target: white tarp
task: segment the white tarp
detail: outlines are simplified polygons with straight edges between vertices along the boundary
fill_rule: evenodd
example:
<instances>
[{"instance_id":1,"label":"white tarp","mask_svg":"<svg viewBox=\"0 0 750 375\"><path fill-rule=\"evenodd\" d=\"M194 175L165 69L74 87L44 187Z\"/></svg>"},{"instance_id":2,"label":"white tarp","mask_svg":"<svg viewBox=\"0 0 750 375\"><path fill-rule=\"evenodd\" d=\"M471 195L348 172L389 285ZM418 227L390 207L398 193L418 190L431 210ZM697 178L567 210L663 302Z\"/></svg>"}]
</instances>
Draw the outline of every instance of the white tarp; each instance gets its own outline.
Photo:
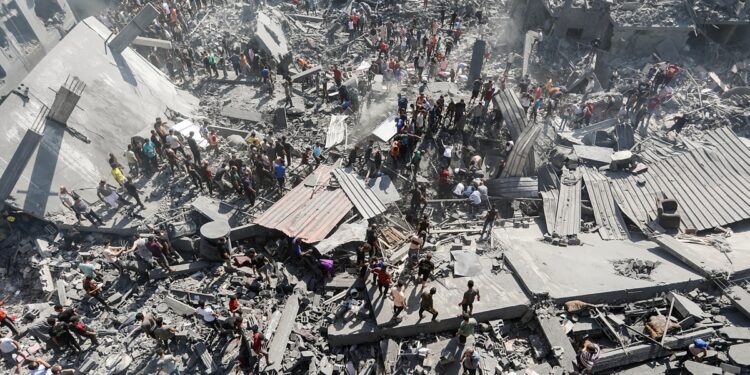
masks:
<instances>
[{"instance_id":1,"label":"white tarp","mask_svg":"<svg viewBox=\"0 0 750 375\"><path fill-rule=\"evenodd\" d=\"M482 268L480 257L474 251L464 250L456 250L454 251L450 251L455 261L454 266L454 276L474 277L480 275Z\"/></svg>"},{"instance_id":2,"label":"white tarp","mask_svg":"<svg viewBox=\"0 0 750 375\"><path fill-rule=\"evenodd\" d=\"M373 130L371 134L375 135L379 139L384 142L388 141L397 133L396 122L396 114L391 114L379 125Z\"/></svg>"},{"instance_id":3,"label":"white tarp","mask_svg":"<svg viewBox=\"0 0 750 375\"><path fill-rule=\"evenodd\" d=\"M189 138L191 130L194 134L194 137L197 143L200 148L206 148L208 145L208 141L201 136L200 131L200 127L192 122L191 120L185 120L172 126L171 129L175 131L180 133L185 139Z\"/></svg>"},{"instance_id":4,"label":"white tarp","mask_svg":"<svg viewBox=\"0 0 750 375\"><path fill-rule=\"evenodd\" d=\"M325 146L326 149L338 144L344 142L345 137L346 133L346 120L348 116L344 115L332 115L330 121L327 131Z\"/></svg>"}]
</instances>

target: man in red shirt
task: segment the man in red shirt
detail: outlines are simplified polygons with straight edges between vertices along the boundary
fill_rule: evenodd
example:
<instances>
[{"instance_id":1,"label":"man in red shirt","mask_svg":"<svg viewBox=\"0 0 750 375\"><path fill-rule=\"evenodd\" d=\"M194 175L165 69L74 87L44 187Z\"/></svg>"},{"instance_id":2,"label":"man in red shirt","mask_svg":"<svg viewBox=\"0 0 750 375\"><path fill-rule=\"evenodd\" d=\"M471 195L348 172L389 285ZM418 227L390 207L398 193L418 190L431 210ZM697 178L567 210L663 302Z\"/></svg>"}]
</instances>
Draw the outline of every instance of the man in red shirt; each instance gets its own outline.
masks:
<instances>
[{"instance_id":1,"label":"man in red shirt","mask_svg":"<svg viewBox=\"0 0 750 375\"><path fill-rule=\"evenodd\" d=\"M228 304L229 310L232 314L234 314L239 311L240 311L240 305L238 300L236 296L231 296Z\"/></svg>"},{"instance_id":2,"label":"man in red shirt","mask_svg":"<svg viewBox=\"0 0 750 375\"><path fill-rule=\"evenodd\" d=\"M388 291L390 287L391 277L390 273L388 271L388 266L384 264L384 266L372 269L372 272L377 275L377 283L379 292L383 295Z\"/></svg>"},{"instance_id":3,"label":"man in red shirt","mask_svg":"<svg viewBox=\"0 0 750 375\"><path fill-rule=\"evenodd\" d=\"M342 75L341 71L338 69L337 65L334 65L332 71L334 79L335 82L337 86L340 86L341 85Z\"/></svg>"},{"instance_id":4,"label":"man in red shirt","mask_svg":"<svg viewBox=\"0 0 750 375\"><path fill-rule=\"evenodd\" d=\"M109 309L108 305L101 295L101 287L95 282L91 276L86 276L83 282L83 288L86 293L90 296L94 298L98 301L104 306Z\"/></svg>"},{"instance_id":5,"label":"man in red shirt","mask_svg":"<svg viewBox=\"0 0 750 375\"><path fill-rule=\"evenodd\" d=\"M268 354L263 348L263 342L265 338L263 334L259 330L258 326L255 324L252 328L253 333L252 336L252 342L251 347L254 352L259 356L265 357L266 361L266 366L273 364L270 361Z\"/></svg>"}]
</instances>

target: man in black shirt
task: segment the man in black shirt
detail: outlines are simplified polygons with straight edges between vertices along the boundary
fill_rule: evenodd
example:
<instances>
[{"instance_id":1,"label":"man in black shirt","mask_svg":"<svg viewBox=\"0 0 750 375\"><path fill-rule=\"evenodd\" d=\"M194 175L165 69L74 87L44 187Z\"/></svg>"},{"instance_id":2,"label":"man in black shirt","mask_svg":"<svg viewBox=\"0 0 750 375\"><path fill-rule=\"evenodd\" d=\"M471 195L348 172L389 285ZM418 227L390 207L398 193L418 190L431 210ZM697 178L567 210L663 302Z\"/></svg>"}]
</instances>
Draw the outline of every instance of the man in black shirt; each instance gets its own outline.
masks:
<instances>
[{"instance_id":1,"label":"man in black shirt","mask_svg":"<svg viewBox=\"0 0 750 375\"><path fill-rule=\"evenodd\" d=\"M142 202L140 198L139 193L137 188L134 184L131 178L127 178L123 185L124 188L128 195L134 198L141 209L145 209L145 207Z\"/></svg>"},{"instance_id":2,"label":"man in black shirt","mask_svg":"<svg viewBox=\"0 0 750 375\"><path fill-rule=\"evenodd\" d=\"M418 264L418 274L422 279L422 286L425 286L428 279L430 278L431 274L435 267L432 261L432 254L427 254L425 258L421 260Z\"/></svg>"},{"instance_id":3,"label":"man in black shirt","mask_svg":"<svg viewBox=\"0 0 750 375\"><path fill-rule=\"evenodd\" d=\"M255 249L250 249L249 254L254 269L259 276L263 279L270 282L270 277L268 271L268 269L272 266L270 265L271 261L263 254L258 254Z\"/></svg>"},{"instance_id":4,"label":"man in black shirt","mask_svg":"<svg viewBox=\"0 0 750 375\"><path fill-rule=\"evenodd\" d=\"M195 165L200 165L201 163L200 149L194 137L194 131L191 131L187 140L188 144L189 147L193 156Z\"/></svg>"}]
</instances>

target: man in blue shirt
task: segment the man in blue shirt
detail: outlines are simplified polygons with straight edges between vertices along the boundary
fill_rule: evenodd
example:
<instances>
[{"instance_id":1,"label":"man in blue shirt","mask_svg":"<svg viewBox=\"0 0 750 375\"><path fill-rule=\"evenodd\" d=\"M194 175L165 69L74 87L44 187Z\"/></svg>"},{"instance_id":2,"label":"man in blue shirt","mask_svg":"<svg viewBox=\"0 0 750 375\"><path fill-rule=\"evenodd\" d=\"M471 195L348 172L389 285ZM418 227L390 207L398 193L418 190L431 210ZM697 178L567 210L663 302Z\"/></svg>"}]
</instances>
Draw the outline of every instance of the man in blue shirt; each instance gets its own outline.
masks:
<instances>
[{"instance_id":1,"label":"man in blue shirt","mask_svg":"<svg viewBox=\"0 0 750 375\"><path fill-rule=\"evenodd\" d=\"M278 183L280 191L282 195L283 193L285 182L285 176L286 168L283 164L283 160L282 159L278 159L276 164L274 167L274 176L276 179Z\"/></svg>"},{"instance_id":2,"label":"man in blue shirt","mask_svg":"<svg viewBox=\"0 0 750 375\"><path fill-rule=\"evenodd\" d=\"M312 150L313 157L315 161L316 165L319 165L321 161L322 148L320 143L316 143Z\"/></svg>"},{"instance_id":3,"label":"man in blue shirt","mask_svg":"<svg viewBox=\"0 0 750 375\"><path fill-rule=\"evenodd\" d=\"M262 82L265 83L268 81L270 75L270 71L268 67L266 66L264 66L264 67L261 71Z\"/></svg>"}]
</instances>

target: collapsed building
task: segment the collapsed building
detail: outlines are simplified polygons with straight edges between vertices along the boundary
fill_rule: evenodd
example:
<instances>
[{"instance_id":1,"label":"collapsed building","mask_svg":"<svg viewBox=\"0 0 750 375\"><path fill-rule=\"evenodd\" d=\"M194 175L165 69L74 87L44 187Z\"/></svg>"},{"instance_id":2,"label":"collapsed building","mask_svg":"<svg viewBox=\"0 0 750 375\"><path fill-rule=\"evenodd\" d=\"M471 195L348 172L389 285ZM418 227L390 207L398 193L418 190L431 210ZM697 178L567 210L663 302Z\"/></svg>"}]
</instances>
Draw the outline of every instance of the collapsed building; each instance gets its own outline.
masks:
<instances>
[{"instance_id":1,"label":"collapsed building","mask_svg":"<svg viewBox=\"0 0 750 375\"><path fill-rule=\"evenodd\" d=\"M42 59L47 53L51 51L75 24L76 18L66 0L43 0L30 2L16 1L3 2L0 12L0 71L0 97L4 97L14 90L22 92L26 89L18 86L21 81Z\"/></svg>"},{"instance_id":2,"label":"collapsed building","mask_svg":"<svg viewBox=\"0 0 750 375\"><path fill-rule=\"evenodd\" d=\"M697 32L721 44L734 43L743 30L744 2L680 2L531 1L494 4L438 4L418 11L396 6L373 9L368 2L333 4L322 14L309 14L289 4L232 3L197 9L184 23L190 34L183 40L165 38L161 10L152 3L129 11L127 20L85 18L21 80L27 91L12 91L0 105L6 136L0 142L0 196L4 204L0 240L0 277L4 279L5 311L16 320L21 364L37 356L84 374L155 374L162 364L155 349L163 348L177 357L182 372L219 374L240 371L294 374L437 374L461 371L467 348L480 355L479 368L484 374L557 374L584 371L578 355L593 342L599 353L587 370L596 373L748 373L750 346L750 211L749 122L746 58L720 50L716 60L685 52ZM242 165L255 169L260 154L268 152L286 166L286 183L279 193L275 177L258 169L255 193L240 192L229 178L208 181L209 193L178 165L166 162L152 174L131 171L143 203L109 205L99 194L100 180L110 185L126 145L139 145L164 125L185 143L183 161L205 161L217 173ZM405 63L403 83L374 68L383 64L379 33L347 31L350 14L408 20L422 13L439 20L441 8L457 12L464 21L462 41L445 27L438 32L456 37L451 57L423 76L412 63ZM397 96L469 100L472 79L493 80L497 85L471 132L440 125L435 133L418 137L422 158L403 168L393 156L376 174L361 151L371 144L385 154L398 134ZM72 308L99 339L79 356L45 337L47 317L58 317L54 304ZM633 92L665 59L680 64L681 71L659 109L648 115L634 108ZM228 61L213 74L209 63L179 68L172 58L188 48L202 58L211 52L249 48L260 58L255 72L235 71ZM563 94L531 114L525 95L549 81ZM167 245L166 265L143 260L136 241L153 237ZM385 266L394 286L402 282L406 310L397 317L395 301L375 281ZM99 216L100 226L66 206L61 187L76 193ZM469 310L478 327L464 339L465 290L469 279L482 294ZM93 259L103 291L99 300L85 290L84 257ZM174 333L165 343L152 338L140 314L157 318ZM422 261L429 255L434 268L425 284L415 268L414 252ZM364 243L373 244L383 266L362 266ZM480 204L472 204L457 186L485 186ZM586 122L564 111L580 103L596 108ZM106 261L109 244L127 250L118 269ZM423 318L423 294L434 288L433 304ZM266 356L249 347L260 331ZM204 304L212 308L220 327L206 320ZM259 73L266 66L278 74L276 81ZM699 357L692 352L698 342L709 346ZM335 87L334 63L340 70L342 85ZM493 208L499 212L489 228L485 226ZM690 118L675 132L675 118ZM186 144L196 139L198 157ZM117 180L111 187L127 199ZM236 296L239 310L226 303Z\"/></svg>"}]
</instances>

